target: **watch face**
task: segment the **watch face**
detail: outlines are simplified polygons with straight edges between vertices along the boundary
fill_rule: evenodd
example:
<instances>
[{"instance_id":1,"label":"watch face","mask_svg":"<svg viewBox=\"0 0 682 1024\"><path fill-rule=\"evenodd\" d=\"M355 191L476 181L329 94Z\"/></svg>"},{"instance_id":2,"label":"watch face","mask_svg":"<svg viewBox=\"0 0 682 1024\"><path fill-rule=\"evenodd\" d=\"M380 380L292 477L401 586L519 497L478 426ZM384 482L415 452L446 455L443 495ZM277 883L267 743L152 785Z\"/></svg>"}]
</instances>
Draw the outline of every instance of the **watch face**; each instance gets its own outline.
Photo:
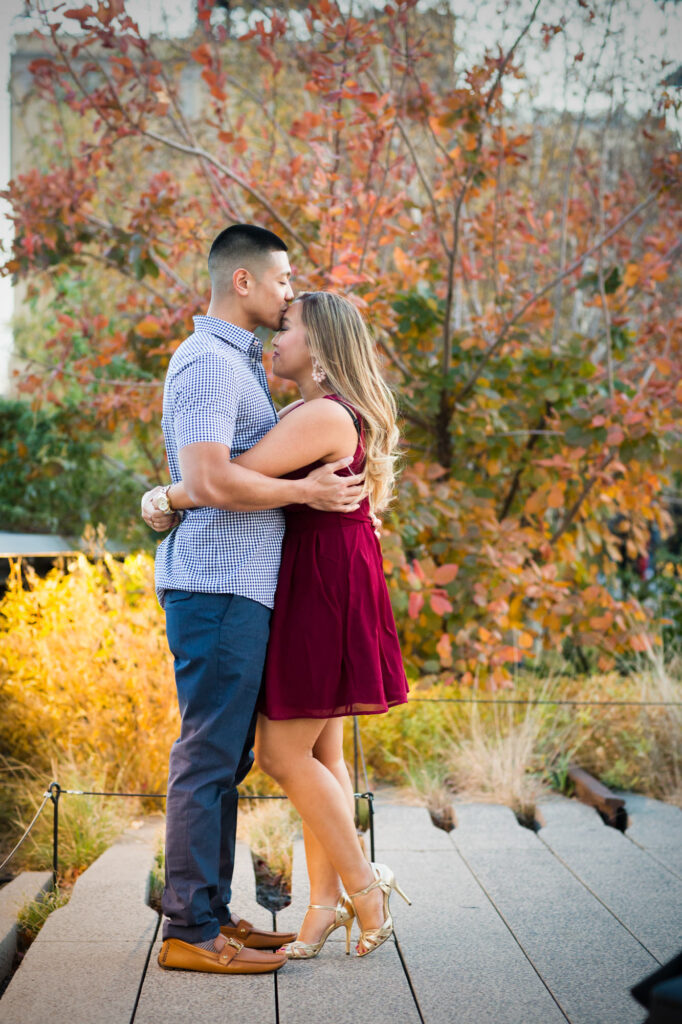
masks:
<instances>
[{"instance_id":1,"label":"watch face","mask_svg":"<svg viewBox=\"0 0 682 1024\"><path fill-rule=\"evenodd\" d=\"M166 513L170 511L170 507L167 495L164 493L157 498L156 502L156 506L159 511Z\"/></svg>"}]
</instances>

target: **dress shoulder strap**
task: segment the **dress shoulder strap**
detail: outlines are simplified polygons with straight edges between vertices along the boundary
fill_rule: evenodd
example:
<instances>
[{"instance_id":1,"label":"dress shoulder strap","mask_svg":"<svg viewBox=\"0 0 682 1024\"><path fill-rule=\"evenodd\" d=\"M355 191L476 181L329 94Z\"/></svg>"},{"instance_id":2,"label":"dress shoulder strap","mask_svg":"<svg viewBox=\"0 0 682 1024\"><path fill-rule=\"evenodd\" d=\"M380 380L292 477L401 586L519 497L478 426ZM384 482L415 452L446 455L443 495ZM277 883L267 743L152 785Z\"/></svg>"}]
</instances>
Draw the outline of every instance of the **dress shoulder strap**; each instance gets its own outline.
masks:
<instances>
[{"instance_id":1,"label":"dress shoulder strap","mask_svg":"<svg viewBox=\"0 0 682 1024\"><path fill-rule=\"evenodd\" d=\"M340 404L347 410L353 422L359 438L362 434L362 428L360 419L351 405L337 394L329 394L322 396Z\"/></svg>"}]
</instances>

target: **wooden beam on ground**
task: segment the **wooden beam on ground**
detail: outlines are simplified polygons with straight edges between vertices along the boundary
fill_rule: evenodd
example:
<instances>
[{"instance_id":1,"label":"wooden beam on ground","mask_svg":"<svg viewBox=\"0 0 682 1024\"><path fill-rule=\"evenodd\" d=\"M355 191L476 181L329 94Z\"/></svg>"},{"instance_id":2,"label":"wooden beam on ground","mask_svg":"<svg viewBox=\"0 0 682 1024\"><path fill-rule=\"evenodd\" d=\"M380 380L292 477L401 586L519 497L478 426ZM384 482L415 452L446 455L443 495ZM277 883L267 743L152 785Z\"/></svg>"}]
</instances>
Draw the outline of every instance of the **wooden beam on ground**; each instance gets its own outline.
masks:
<instances>
[{"instance_id":1,"label":"wooden beam on ground","mask_svg":"<svg viewBox=\"0 0 682 1024\"><path fill-rule=\"evenodd\" d=\"M608 824L623 831L627 823L627 819L624 800L612 793L610 789L583 769L575 765L571 765L568 770L568 776L574 783L577 797L580 801L593 807L603 816Z\"/></svg>"}]
</instances>

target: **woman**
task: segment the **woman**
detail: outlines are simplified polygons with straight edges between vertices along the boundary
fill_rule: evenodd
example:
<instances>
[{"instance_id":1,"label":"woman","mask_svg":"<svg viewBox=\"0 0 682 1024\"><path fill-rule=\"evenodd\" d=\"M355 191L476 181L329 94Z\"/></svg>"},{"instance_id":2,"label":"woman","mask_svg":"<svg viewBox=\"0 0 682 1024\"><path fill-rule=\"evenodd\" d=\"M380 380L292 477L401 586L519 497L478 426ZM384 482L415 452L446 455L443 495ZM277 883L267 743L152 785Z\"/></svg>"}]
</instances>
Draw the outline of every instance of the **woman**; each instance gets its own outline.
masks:
<instances>
[{"instance_id":1,"label":"woman","mask_svg":"<svg viewBox=\"0 0 682 1024\"><path fill-rule=\"evenodd\" d=\"M388 900L392 889L403 895L387 865L367 863L355 830L353 790L343 755L343 716L382 713L407 699L407 687L370 508L380 512L391 494L397 434L394 401L380 374L372 342L362 317L349 301L331 292L305 293L291 305L273 342L273 373L297 383L303 400L284 410L279 424L235 462L269 476L303 477L317 465L354 454L349 471L365 474L364 497L357 511L343 514L318 511L298 504L285 509L286 530L260 703L255 753L258 765L279 783L302 817L311 900L296 940L281 948L292 960L316 956L333 930L346 927L346 952L350 951L352 920L357 918L362 934L355 950L362 957L380 946L393 932ZM173 509L189 508L192 504L180 482L166 492ZM154 525L165 529L169 521L154 519Z\"/></svg>"}]
</instances>

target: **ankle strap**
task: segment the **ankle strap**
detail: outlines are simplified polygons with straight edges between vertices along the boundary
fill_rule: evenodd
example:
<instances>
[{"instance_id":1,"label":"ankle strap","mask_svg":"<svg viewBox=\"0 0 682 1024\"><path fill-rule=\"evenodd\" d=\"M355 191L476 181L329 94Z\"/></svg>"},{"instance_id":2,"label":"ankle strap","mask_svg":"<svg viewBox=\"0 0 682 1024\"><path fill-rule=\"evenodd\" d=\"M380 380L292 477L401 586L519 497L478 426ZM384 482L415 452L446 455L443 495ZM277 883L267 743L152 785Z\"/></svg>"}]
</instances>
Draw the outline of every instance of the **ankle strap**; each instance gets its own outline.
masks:
<instances>
[{"instance_id":1,"label":"ankle strap","mask_svg":"<svg viewBox=\"0 0 682 1024\"><path fill-rule=\"evenodd\" d=\"M376 879L367 886L366 888L354 893L348 895L351 900L364 895L376 888L381 886L381 879Z\"/></svg>"},{"instance_id":2,"label":"ankle strap","mask_svg":"<svg viewBox=\"0 0 682 1024\"><path fill-rule=\"evenodd\" d=\"M330 906L318 905L308 904L308 909L319 909L333 911L335 912L337 910L337 906Z\"/></svg>"}]
</instances>

